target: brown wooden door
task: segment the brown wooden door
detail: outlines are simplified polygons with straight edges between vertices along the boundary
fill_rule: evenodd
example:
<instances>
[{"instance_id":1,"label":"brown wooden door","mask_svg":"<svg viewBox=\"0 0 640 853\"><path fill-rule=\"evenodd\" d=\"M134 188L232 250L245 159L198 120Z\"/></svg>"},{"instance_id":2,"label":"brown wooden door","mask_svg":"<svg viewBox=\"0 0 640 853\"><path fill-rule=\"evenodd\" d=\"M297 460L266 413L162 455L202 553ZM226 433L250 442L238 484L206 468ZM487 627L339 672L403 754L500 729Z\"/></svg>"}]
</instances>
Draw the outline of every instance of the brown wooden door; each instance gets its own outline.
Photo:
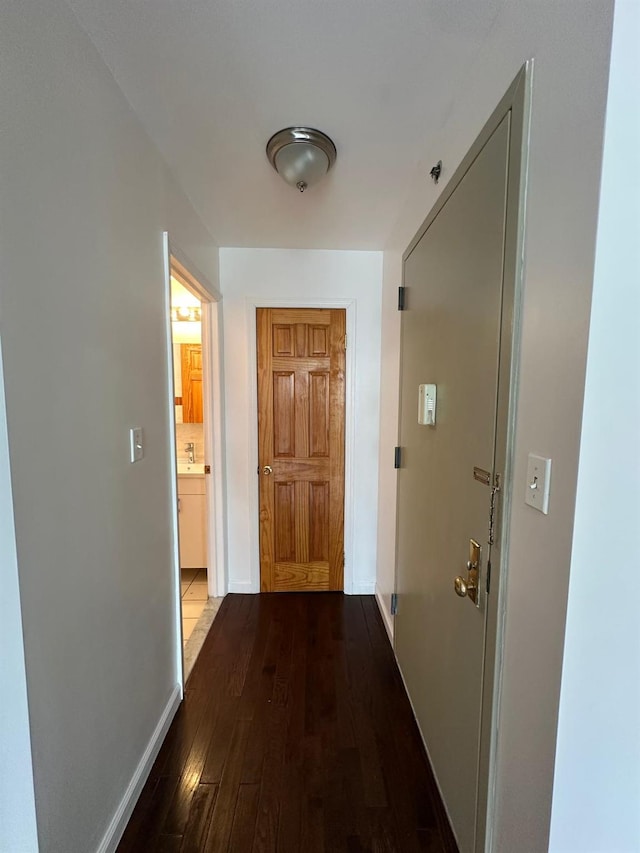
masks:
<instances>
[{"instance_id":1,"label":"brown wooden door","mask_svg":"<svg viewBox=\"0 0 640 853\"><path fill-rule=\"evenodd\" d=\"M259 467L260 487L260 551L262 591L342 590L344 562L344 419L345 397L345 311L336 309L257 309Z\"/></svg>"},{"instance_id":2,"label":"brown wooden door","mask_svg":"<svg viewBox=\"0 0 640 853\"><path fill-rule=\"evenodd\" d=\"M203 394L202 371L202 346L198 344L181 344L183 420L186 423L203 423Z\"/></svg>"}]
</instances>

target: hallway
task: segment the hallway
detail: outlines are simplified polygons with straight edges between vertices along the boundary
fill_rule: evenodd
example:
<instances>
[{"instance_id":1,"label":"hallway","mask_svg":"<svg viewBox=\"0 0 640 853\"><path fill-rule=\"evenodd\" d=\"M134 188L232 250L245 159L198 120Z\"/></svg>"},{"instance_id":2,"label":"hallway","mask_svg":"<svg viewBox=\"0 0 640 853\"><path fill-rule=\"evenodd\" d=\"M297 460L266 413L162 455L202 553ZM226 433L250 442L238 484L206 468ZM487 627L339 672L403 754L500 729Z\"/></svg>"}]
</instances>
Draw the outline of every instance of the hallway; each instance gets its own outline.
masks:
<instances>
[{"instance_id":1,"label":"hallway","mask_svg":"<svg viewBox=\"0 0 640 853\"><path fill-rule=\"evenodd\" d=\"M176 716L118 848L118 853L197 851L279 851L289 853L380 851L454 853L456 849L374 597L323 593L227 595L187 683L185 699Z\"/></svg>"}]
</instances>

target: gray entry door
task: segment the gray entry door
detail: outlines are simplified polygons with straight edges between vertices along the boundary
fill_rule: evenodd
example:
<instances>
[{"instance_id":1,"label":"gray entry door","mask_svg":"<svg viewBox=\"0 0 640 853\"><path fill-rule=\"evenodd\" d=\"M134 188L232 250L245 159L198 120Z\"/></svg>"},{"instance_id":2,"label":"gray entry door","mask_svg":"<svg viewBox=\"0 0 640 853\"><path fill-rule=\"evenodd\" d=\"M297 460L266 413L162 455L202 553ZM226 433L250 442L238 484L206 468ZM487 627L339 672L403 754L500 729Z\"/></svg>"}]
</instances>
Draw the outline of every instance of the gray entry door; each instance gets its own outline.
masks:
<instances>
[{"instance_id":1,"label":"gray entry door","mask_svg":"<svg viewBox=\"0 0 640 853\"><path fill-rule=\"evenodd\" d=\"M494 476L495 434L500 348L510 117L506 114L406 259L404 273L406 308L402 316L400 439L402 460L398 483L398 511L396 653L462 853L474 851L486 626L491 486L474 477L474 468L487 472L491 484ZM478 605L453 590L456 575L467 581L471 539L481 546ZM418 388L423 383L437 384L435 426L418 424Z\"/></svg>"}]
</instances>

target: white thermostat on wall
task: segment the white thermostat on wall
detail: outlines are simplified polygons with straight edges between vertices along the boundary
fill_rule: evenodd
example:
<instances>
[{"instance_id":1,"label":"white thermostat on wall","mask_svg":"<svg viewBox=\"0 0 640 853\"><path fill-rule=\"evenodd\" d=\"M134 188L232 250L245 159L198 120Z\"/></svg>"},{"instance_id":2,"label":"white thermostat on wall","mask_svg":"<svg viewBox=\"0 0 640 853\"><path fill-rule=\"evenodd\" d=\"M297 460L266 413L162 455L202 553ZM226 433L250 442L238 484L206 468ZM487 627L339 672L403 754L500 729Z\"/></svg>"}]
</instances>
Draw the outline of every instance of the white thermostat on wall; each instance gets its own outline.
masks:
<instances>
[{"instance_id":1,"label":"white thermostat on wall","mask_svg":"<svg viewBox=\"0 0 640 853\"><path fill-rule=\"evenodd\" d=\"M419 389L418 422L421 425L436 425L436 384L420 384Z\"/></svg>"}]
</instances>

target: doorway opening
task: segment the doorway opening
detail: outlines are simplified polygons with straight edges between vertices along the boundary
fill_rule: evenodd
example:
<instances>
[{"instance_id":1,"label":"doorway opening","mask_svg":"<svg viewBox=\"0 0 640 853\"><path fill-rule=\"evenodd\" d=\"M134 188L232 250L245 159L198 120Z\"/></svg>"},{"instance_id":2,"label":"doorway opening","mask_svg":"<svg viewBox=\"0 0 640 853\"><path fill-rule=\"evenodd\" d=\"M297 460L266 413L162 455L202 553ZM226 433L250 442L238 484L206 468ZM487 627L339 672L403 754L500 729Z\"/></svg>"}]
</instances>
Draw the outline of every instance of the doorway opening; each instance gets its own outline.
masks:
<instances>
[{"instance_id":1,"label":"doorway opening","mask_svg":"<svg viewBox=\"0 0 640 853\"><path fill-rule=\"evenodd\" d=\"M170 455L175 470L173 506L174 554L176 577L177 663L179 681L186 680L211 626L226 590L222 482L222 414L218 293L213 288L205 287L174 254L174 247L166 246L168 334L169 353Z\"/></svg>"},{"instance_id":2,"label":"doorway opening","mask_svg":"<svg viewBox=\"0 0 640 853\"><path fill-rule=\"evenodd\" d=\"M208 578L208 533L206 521L206 497L204 427L203 387L202 302L182 281L172 266L171 275L171 318L174 385L174 403L177 469L179 546L183 646L187 645L209 599Z\"/></svg>"}]
</instances>

